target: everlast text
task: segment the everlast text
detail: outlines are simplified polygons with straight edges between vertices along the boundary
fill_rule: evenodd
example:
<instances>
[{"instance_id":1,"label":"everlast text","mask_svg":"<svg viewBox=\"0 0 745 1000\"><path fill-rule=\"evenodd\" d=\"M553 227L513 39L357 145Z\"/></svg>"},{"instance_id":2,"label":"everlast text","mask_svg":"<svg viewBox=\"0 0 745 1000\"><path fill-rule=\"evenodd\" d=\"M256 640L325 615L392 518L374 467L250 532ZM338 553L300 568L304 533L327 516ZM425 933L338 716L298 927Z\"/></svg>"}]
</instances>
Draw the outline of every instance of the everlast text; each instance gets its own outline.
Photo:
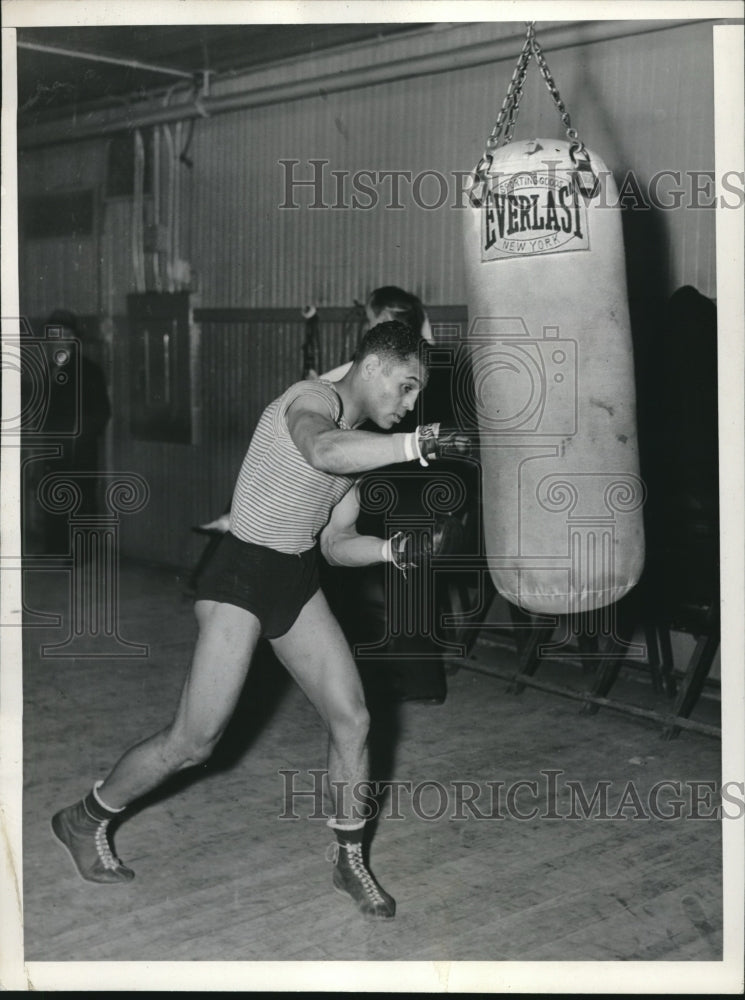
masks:
<instances>
[{"instance_id":1,"label":"everlast text","mask_svg":"<svg viewBox=\"0 0 745 1000\"><path fill-rule=\"evenodd\" d=\"M589 248L586 207L582 199L576 195L570 176L560 177L554 174L523 173L489 185L482 211L482 259L488 260Z\"/></svg>"}]
</instances>

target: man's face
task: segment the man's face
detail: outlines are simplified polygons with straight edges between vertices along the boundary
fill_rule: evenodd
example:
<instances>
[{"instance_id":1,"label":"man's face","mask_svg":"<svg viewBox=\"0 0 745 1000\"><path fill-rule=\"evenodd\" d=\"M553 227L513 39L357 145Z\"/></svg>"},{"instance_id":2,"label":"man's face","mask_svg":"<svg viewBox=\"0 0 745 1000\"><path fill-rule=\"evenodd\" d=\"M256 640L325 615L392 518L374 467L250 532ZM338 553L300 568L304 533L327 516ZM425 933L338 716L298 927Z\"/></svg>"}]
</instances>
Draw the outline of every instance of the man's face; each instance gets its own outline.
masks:
<instances>
[{"instance_id":1,"label":"man's face","mask_svg":"<svg viewBox=\"0 0 745 1000\"><path fill-rule=\"evenodd\" d=\"M414 407L419 393L426 383L427 375L426 369L417 357L410 357L403 363L385 363L374 356L366 359L369 363L368 417L383 429L391 429Z\"/></svg>"}]
</instances>

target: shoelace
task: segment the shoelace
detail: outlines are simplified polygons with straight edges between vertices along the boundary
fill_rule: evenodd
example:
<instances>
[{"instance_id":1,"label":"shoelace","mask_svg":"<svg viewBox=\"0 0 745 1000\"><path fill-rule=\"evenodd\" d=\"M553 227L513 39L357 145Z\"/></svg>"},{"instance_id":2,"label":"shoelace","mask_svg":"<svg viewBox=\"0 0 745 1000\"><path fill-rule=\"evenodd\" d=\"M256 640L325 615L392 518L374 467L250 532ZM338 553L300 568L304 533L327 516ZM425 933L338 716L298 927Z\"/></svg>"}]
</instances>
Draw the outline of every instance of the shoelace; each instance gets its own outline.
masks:
<instances>
[{"instance_id":1,"label":"shoelace","mask_svg":"<svg viewBox=\"0 0 745 1000\"><path fill-rule=\"evenodd\" d=\"M111 851L107 837L108 819L100 822L96 830L95 837L95 841L97 852L102 863L105 868L111 870L118 868L118 862Z\"/></svg>"},{"instance_id":2,"label":"shoelace","mask_svg":"<svg viewBox=\"0 0 745 1000\"><path fill-rule=\"evenodd\" d=\"M385 904L385 902L376 883L364 863L360 844L356 843L339 845L338 841L330 844L326 855L328 860L336 864L339 857L340 845L345 848L352 872L362 884L364 890L370 899L375 903Z\"/></svg>"}]
</instances>

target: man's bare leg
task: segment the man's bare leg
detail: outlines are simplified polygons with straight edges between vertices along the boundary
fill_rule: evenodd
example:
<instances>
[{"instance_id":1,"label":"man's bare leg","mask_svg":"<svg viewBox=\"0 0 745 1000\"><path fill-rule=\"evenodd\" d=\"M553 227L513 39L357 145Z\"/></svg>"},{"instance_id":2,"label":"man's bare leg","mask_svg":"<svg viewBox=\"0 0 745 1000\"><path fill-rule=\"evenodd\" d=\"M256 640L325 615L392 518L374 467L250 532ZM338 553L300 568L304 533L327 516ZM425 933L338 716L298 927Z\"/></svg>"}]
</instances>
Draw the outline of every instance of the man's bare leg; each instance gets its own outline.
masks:
<instances>
[{"instance_id":1,"label":"man's bare leg","mask_svg":"<svg viewBox=\"0 0 745 1000\"><path fill-rule=\"evenodd\" d=\"M54 832L69 850L81 876L89 882L129 882L135 874L120 863L111 851L107 835L108 823L128 805L178 771L202 762L209 757L229 721L243 686L260 632L260 622L251 613L235 606L200 600L194 607L199 625L199 636L173 721L167 727L126 751L105 780L97 784L86 798L56 814L52 821Z\"/></svg>"},{"instance_id":2,"label":"man's bare leg","mask_svg":"<svg viewBox=\"0 0 745 1000\"><path fill-rule=\"evenodd\" d=\"M333 816L330 822L336 833L334 883L336 888L351 895L365 916L390 918L395 915L395 901L377 883L362 858L362 838L365 820L353 811L351 789L354 783L368 781L367 740L369 721L361 680L349 646L321 591L317 591L306 605L288 633L271 641L274 651L319 713L329 732L328 770Z\"/></svg>"}]
</instances>

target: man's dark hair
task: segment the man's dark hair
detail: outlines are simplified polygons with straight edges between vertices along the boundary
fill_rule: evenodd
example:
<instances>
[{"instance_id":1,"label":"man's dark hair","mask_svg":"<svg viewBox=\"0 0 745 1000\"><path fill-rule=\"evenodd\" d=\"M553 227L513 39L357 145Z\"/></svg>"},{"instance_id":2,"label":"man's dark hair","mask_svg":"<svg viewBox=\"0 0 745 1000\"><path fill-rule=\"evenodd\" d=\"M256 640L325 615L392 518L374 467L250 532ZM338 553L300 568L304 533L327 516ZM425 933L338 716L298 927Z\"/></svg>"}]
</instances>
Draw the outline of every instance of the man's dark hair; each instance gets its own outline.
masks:
<instances>
[{"instance_id":1,"label":"man's dark hair","mask_svg":"<svg viewBox=\"0 0 745 1000\"><path fill-rule=\"evenodd\" d=\"M374 290L369 297L367 304L375 316L387 309L396 320L406 323L416 332L420 332L424 323L425 313L421 300L416 296L396 286L384 286Z\"/></svg>"},{"instance_id":2,"label":"man's dark hair","mask_svg":"<svg viewBox=\"0 0 745 1000\"><path fill-rule=\"evenodd\" d=\"M367 355L377 355L386 366L403 365L411 357L418 357L426 368L428 364L427 350L428 346L427 341L406 324L396 320L378 323L365 334L355 354L354 360L358 365Z\"/></svg>"}]
</instances>

